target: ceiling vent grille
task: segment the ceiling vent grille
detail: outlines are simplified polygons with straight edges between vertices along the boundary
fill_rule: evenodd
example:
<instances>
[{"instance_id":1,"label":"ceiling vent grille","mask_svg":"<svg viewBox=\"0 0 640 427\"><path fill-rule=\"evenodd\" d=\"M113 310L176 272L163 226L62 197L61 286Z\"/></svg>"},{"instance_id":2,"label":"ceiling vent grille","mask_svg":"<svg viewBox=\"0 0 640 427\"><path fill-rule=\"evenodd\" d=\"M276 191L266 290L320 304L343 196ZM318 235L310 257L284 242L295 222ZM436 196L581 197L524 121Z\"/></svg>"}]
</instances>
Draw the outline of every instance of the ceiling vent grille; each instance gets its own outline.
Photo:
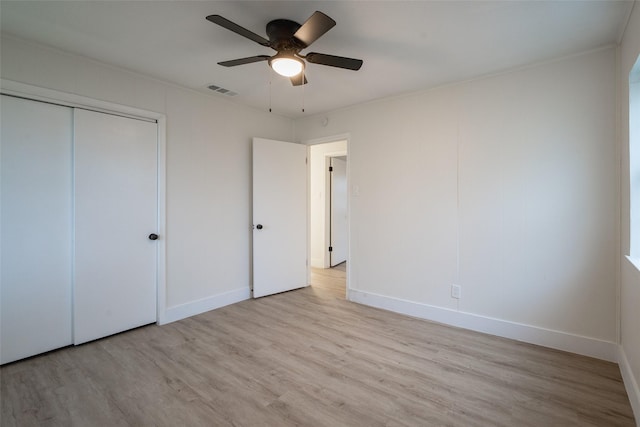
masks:
<instances>
[{"instance_id":1,"label":"ceiling vent grille","mask_svg":"<svg viewBox=\"0 0 640 427\"><path fill-rule=\"evenodd\" d=\"M237 93L221 87L216 85L209 85L208 88L213 91L228 96L235 96L238 94Z\"/></svg>"}]
</instances>

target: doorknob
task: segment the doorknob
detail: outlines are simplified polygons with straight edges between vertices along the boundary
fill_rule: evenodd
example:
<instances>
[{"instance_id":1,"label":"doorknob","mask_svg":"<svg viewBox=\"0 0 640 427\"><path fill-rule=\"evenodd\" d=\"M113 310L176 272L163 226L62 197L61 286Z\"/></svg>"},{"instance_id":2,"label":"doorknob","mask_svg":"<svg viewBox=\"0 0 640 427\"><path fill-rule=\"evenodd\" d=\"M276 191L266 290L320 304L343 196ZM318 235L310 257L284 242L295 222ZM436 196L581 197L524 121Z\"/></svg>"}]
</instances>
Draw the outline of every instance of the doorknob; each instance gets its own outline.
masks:
<instances>
[{"instance_id":1,"label":"doorknob","mask_svg":"<svg viewBox=\"0 0 640 427\"><path fill-rule=\"evenodd\" d=\"M148 236L148 238L151 240L156 240L160 237L156 234L153 233Z\"/></svg>"},{"instance_id":2,"label":"doorknob","mask_svg":"<svg viewBox=\"0 0 640 427\"><path fill-rule=\"evenodd\" d=\"M261 224L259 224L255 227L259 230L261 230L263 227L263 225Z\"/></svg>"}]
</instances>

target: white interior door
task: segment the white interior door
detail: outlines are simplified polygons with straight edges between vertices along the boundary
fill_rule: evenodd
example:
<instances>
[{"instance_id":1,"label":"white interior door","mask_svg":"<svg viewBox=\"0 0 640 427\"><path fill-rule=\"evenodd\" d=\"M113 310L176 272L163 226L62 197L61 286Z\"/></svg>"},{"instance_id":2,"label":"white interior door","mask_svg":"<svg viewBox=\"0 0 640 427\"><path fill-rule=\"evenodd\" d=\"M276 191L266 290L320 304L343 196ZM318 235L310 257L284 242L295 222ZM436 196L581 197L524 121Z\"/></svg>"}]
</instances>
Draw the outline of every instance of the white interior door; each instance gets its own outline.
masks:
<instances>
[{"instance_id":1,"label":"white interior door","mask_svg":"<svg viewBox=\"0 0 640 427\"><path fill-rule=\"evenodd\" d=\"M157 243L148 236L157 232L158 223L157 180L157 124L139 120L84 110L76 109L74 119L75 127L75 255L74 316L74 343L78 344L156 321Z\"/></svg>"},{"instance_id":2,"label":"white interior door","mask_svg":"<svg viewBox=\"0 0 640 427\"><path fill-rule=\"evenodd\" d=\"M253 297L260 297L307 286L307 147L299 144L254 138L253 145Z\"/></svg>"},{"instance_id":3,"label":"white interior door","mask_svg":"<svg viewBox=\"0 0 640 427\"><path fill-rule=\"evenodd\" d=\"M65 107L2 95L1 100L1 167L1 221L0 225L1 255L0 297L1 301L0 332L0 363L6 363L71 344L72 248L72 109Z\"/></svg>"},{"instance_id":4,"label":"white interior door","mask_svg":"<svg viewBox=\"0 0 640 427\"><path fill-rule=\"evenodd\" d=\"M330 228L331 242L330 263L331 267L335 266L347 260L347 235L348 231L347 212L347 204L348 200L347 191L347 163L345 159L338 157L331 157L331 164L332 169L331 176L331 223Z\"/></svg>"}]
</instances>

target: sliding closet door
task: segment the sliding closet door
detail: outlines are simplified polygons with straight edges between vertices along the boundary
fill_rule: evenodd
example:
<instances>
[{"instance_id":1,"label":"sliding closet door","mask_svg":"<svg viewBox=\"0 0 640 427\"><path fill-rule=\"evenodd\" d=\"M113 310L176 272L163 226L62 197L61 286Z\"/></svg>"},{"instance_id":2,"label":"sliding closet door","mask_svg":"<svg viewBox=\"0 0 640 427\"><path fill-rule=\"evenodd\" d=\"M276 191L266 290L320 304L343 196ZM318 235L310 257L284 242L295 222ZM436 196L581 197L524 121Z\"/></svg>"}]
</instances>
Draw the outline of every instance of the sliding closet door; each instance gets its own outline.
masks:
<instances>
[{"instance_id":1,"label":"sliding closet door","mask_svg":"<svg viewBox=\"0 0 640 427\"><path fill-rule=\"evenodd\" d=\"M77 109L74 117L75 133L75 259L74 316L74 343L78 344L156 321L157 244L153 234L157 233L158 219L157 186L157 124L139 120Z\"/></svg>"},{"instance_id":2,"label":"sliding closet door","mask_svg":"<svg viewBox=\"0 0 640 427\"><path fill-rule=\"evenodd\" d=\"M72 288L72 109L64 107L2 95L1 100L1 166L1 220L0 224L1 258L0 296L1 300L0 363L6 363L71 344L72 340L71 300Z\"/></svg>"}]
</instances>

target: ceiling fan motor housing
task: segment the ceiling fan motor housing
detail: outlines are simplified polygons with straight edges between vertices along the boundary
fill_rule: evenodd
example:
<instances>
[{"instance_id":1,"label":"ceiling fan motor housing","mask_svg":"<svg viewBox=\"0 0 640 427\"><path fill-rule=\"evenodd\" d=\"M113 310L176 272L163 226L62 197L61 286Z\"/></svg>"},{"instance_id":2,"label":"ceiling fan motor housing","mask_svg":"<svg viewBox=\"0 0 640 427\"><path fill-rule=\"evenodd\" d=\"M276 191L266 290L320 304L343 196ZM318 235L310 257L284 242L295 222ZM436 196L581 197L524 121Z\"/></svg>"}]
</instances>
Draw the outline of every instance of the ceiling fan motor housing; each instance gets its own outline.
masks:
<instances>
[{"instance_id":1,"label":"ceiling fan motor housing","mask_svg":"<svg viewBox=\"0 0 640 427\"><path fill-rule=\"evenodd\" d=\"M296 53L300 50L306 47L306 45L294 37L294 35L301 25L294 21L283 19L276 19L268 23L266 27L266 31L272 48L279 52L286 51Z\"/></svg>"}]
</instances>

